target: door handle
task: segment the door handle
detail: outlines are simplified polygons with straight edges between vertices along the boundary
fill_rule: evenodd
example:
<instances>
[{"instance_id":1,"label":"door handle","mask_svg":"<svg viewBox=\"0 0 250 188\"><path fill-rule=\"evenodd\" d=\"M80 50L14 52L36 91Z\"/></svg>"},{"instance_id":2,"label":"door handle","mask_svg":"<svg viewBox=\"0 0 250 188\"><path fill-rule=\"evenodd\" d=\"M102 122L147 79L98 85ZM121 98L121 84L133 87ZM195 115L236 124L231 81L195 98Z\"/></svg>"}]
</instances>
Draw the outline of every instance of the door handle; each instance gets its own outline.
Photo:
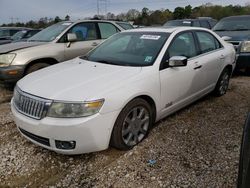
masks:
<instances>
[{"instance_id":1,"label":"door handle","mask_svg":"<svg viewBox=\"0 0 250 188\"><path fill-rule=\"evenodd\" d=\"M198 65L200 66L197 66L193 69L196 70L202 68L202 65Z\"/></svg>"},{"instance_id":2,"label":"door handle","mask_svg":"<svg viewBox=\"0 0 250 188\"><path fill-rule=\"evenodd\" d=\"M95 42L94 43L93 41L92 46L97 46L99 44Z\"/></svg>"}]
</instances>

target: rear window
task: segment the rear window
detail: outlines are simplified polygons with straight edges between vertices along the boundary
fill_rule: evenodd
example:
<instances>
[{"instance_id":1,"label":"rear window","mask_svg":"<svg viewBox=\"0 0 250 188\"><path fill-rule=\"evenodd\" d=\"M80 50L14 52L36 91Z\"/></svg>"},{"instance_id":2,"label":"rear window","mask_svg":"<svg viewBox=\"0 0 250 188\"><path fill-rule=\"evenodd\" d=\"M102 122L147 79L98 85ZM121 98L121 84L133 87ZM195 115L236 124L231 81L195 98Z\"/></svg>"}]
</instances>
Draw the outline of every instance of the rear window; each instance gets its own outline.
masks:
<instances>
[{"instance_id":1,"label":"rear window","mask_svg":"<svg viewBox=\"0 0 250 188\"><path fill-rule=\"evenodd\" d=\"M235 17L224 19L223 19L216 24L213 29L215 31L239 31L250 30L250 16L248 17Z\"/></svg>"},{"instance_id":2,"label":"rear window","mask_svg":"<svg viewBox=\"0 0 250 188\"><path fill-rule=\"evenodd\" d=\"M191 26L192 25L192 21L188 20L171 20L173 21L168 21L168 22L163 25L165 26Z\"/></svg>"}]
</instances>

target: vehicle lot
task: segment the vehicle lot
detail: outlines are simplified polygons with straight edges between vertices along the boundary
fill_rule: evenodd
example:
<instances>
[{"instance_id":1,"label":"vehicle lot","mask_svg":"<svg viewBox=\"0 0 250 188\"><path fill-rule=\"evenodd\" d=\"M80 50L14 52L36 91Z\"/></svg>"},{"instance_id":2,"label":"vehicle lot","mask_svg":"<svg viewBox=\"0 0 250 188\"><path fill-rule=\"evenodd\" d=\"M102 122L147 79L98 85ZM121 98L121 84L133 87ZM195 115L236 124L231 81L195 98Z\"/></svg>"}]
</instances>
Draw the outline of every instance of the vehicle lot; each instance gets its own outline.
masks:
<instances>
[{"instance_id":1,"label":"vehicle lot","mask_svg":"<svg viewBox=\"0 0 250 188\"><path fill-rule=\"evenodd\" d=\"M54 153L36 146L25 139L19 134L13 122L8 101L11 95L10 91L0 88L0 153L1 157L0 166L0 187L6 186L15 187L22 187L26 185L29 187L47 187L51 186L64 187L74 187L78 186L85 187L134 187L138 186L151 187L235 187L237 178L238 164L240 145L242 130L246 116L250 106L250 77L234 77L231 82L230 90L225 96L218 98L211 96L206 97L192 105L165 119L157 124L150 133L147 139L132 150L127 152L112 149L102 152L73 156L65 156ZM155 160L155 164L149 164L148 160Z\"/></svg>"}]
</instances>

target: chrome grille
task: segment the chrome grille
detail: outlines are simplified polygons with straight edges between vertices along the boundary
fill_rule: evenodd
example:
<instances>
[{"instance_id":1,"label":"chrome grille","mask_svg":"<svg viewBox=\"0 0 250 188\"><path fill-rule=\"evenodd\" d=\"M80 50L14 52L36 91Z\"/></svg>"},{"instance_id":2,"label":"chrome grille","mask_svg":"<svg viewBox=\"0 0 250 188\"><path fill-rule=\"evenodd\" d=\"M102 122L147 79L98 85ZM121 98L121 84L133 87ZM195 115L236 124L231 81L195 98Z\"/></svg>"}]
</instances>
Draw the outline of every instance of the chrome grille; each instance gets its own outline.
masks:
<instances>
[{"instance_id":1,"label":"chrome grille","mask_svg":"<svg viewBox=\"0 0 250 188\"><path fill-rule=\"evenodd\" d=\"M13 102L16 109L21 113L29 117L36 119L41 119L46 115L48 108L50 105L52 101L31 95L20 90L20 89L16 87L14 93Z\"/></svg>"}]
</instances>

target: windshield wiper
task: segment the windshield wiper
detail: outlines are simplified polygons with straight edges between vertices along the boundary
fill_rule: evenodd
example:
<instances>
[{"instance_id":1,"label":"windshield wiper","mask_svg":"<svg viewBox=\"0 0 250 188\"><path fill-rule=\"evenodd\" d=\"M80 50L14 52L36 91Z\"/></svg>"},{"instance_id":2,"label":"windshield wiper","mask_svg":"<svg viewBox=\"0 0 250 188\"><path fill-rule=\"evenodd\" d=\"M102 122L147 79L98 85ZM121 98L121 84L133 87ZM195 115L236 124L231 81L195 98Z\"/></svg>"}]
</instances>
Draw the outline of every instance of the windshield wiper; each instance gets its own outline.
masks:
<instances>
[{"instance_id":1,"label":"windshield wiper","mask_svg":"<svg viewBox=\"0 0 250 188\"><path fill-rule=\"evenodd\" d=\"M235 29L231 31L246 31L250 30L250 29L246 29L240 28L242 29Z\"/></svg>"},{"instance_id":2,"label":"windshield wiper","mask_svg":"<svg viewBox=\"0 0 250 188\"><path fill-rule=\"evenodd\" d=\"M230 30L220 29L215 30L217 29L213 30L214 31L228 31Z\"/></svg>"},{"instance_id":3,"label":"windshield wiper","mask_svg":"<svg viewBox=\"0 0 250 188\"><path fill-rule=\"evenodd\" d=\"M115 65L121 65L110 61L102 60L96 60L98 61L94 61L97 62L106 64Z\"/></svg>"}]
</instances>

